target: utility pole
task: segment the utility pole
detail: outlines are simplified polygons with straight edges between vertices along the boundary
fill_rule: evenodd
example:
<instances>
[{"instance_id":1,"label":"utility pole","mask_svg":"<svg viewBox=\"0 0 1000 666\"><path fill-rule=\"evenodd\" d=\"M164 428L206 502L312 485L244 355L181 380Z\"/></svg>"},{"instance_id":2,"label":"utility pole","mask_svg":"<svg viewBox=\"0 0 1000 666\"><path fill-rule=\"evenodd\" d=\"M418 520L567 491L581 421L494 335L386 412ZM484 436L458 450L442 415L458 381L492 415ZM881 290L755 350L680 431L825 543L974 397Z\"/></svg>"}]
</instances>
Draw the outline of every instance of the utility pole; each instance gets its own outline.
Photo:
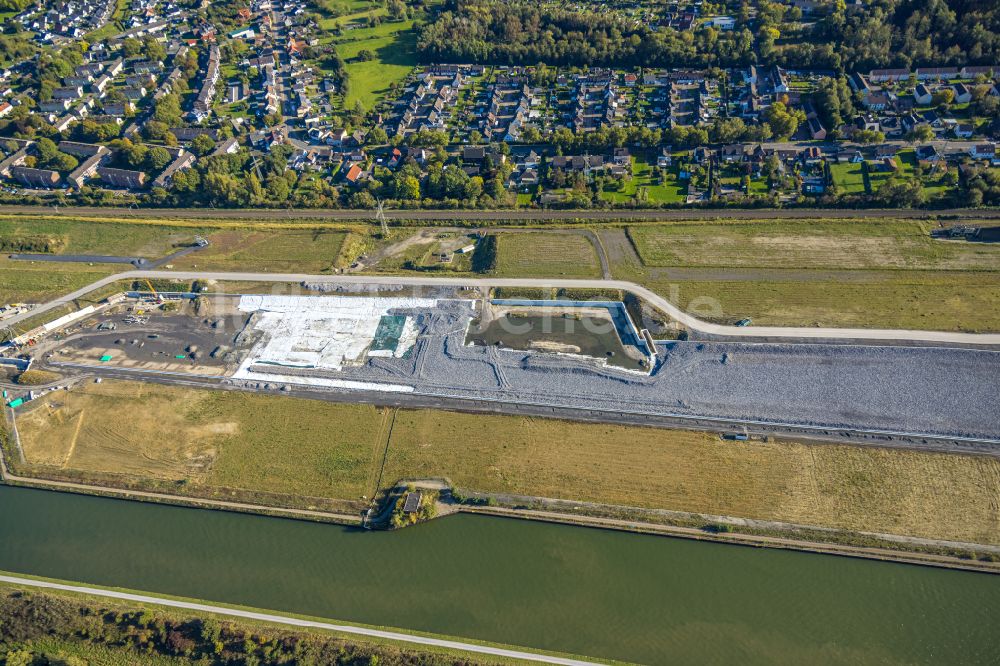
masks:
<instances>
[{"instance_id":1,"label":"utility pole","mask_svg":"<svg viewBox=\"0 0 1000 666\"><path fill-rule=\"evenodd\" d=\"M383 238L387 238L389 234L389 231L383 208L383 202L380 198L375 200L377 205L375 219L379 222Z\"/></svg>"}]
</instances>

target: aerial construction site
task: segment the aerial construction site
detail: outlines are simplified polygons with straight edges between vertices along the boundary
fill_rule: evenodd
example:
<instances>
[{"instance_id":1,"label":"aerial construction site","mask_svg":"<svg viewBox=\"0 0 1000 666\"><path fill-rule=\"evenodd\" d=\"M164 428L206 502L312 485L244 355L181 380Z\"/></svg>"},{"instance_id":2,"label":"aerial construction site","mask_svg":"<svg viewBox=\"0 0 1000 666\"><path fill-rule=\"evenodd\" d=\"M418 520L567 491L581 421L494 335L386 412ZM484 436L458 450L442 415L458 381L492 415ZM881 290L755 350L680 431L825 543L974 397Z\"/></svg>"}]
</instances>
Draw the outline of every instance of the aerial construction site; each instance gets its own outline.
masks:
<instances>
[{"instance_id":1,"label":"aerial construction site","mask_svg":"<svg viewBox=\"0 0 1000 666\"><path fill-rule=\"evenodd\" d=\"M560 416L573 419L713 429L732 437L783 433L893 445L982 450L1000 449L1000 414L984 408L1000 399L1000 353L989 348L795 340L775 341L704 336L678 326L643 324L650 304L607 297L585 300L509 297L483 285L443 283L430 278L419 284L385 280L368 283L327 278L285 284L286 289L211 279L163 293L140 281L94 305L79 309L16 337L4 350L7 361L56 372L60 381L7 399L24 401L44 390L107 377L303 395L325 399Z\"/></svg>"}]
</instances>

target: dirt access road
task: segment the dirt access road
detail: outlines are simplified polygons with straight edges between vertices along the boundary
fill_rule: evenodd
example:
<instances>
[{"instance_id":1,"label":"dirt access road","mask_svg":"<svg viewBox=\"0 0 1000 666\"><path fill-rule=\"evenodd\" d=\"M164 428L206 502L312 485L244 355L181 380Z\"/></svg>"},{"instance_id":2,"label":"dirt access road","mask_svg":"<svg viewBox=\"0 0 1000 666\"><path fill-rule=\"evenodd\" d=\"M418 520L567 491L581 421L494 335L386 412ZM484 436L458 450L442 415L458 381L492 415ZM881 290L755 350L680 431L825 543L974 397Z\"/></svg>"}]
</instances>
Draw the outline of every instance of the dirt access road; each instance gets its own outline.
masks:
<instances>
[{"instance_id":1,"label":"dirt access road","mask_svg":"<svg viewBox=\"0 0 1000 666\"><path fill-rule=\"evenodd\" d=\"M656 221L712 219L780 219L789 218L816 219L873 217L879 218L932 219L938 218L1000 220L1000 209L953 209L931 210L889 209L830 209L805 208L801 209L680 209L658 210L564 210L526 209L494 210L385 210L385 216L392 220L421 220L492 221L501 220L548 221L571 220L641 220ZM228 219L251 220L324 220L363 221L373 220L373 211L342 209L295 209L143 208L27 206L0 206L0 215L18 214L23 215L79 217L115 217L145 219Z\"/></svg>"}]
</instances>

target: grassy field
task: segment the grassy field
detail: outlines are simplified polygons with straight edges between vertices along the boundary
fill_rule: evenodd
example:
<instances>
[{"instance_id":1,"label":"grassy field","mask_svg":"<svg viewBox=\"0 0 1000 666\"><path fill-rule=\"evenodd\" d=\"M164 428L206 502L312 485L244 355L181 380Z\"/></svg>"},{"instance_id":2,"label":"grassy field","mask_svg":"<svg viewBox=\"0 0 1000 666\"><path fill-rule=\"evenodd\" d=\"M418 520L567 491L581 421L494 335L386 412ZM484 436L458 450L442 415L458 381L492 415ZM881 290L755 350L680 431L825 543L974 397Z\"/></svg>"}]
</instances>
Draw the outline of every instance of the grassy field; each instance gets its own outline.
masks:
<instances>
[{"instance_id":1,"label":"grassy field","mask_svg":"<svg viewBox=\"0 0 1000 666\"><path fill-rule=\"evenodd\" d=\"M385 477L426 476L447 477L460 488L775 520L855 529L1000 543L1000 460L841 446L823 446L788 443L731 443L710 434L575 423L506 416L479 416L429 411L408 411L396 415Z\"/></svg>"},{"instance_id":2,"label":"grassy field","mask_svg":"<svg viewBox=\"0 0 1000 666\"><path fill-rule=\"evenodd\" d=\"M601 277L600 264L592 243L584 236L577 234L540 233L504 233L499 235L496 268L496 274L508 277L557 277L576 278Z\"/></svg>"},{"instance_id":3,"label":"grassy field","mask_svg":"<svg viewBox=\"0 0 1000 666\"><path fill-rule=\"evenodd\" d=\"M337 264L347 236L347 231L303 228L249 229L232 225L227 228L194 225L190 226L49 219L0 218L0 241L12 252L24 242L48 241L54 250L52 254L98 254L158 258L192 242L199 235L208 238L211 244L207 248L174 261L172 265L178 269L286 271L325 273ZM0 258L0 303L43 301L79 288L109 274L130 269L127 265L11 261L4 253Z\"/></svg>"},{"instance_id":4,"label":"grassy field","mask_svg":"<svg viewBox=\"0 0 1000 666\"><path fill-rule=\"evenodd\" d=\"M601 230L602 237L615 277L639 282L663 295L699 316L726 321L751 316L756 324L849 326L980 331L1000 330L1000 246L932 240L923 222L873 220L856 222L812 222L778 221L659 225L628 228L627 238L620 230Z\"/></svg>"},{"instance_id":5,"label":"grassy field","mask_svg":"<svg viewBox=\"0 0 1000 666\"><path fill-rule=\"evenodd\" d=\"M162 486L166 482L181 482L184 490L215 489L224 497L227 489L286 496L331 498L355 502L372 490L374 449L385 441L380 426L386 415L370 406L331 406L319 401L281 400L245 393L211 392L127 382L105 382L47 395L17 418L27 463L40 470L77 472L87 475L113 475L150 480Z\"/></svg>"},{"instance_id":6,"label":"grassy field","mask_svg":"<svg viewBox=\"0 0 1000 666\"><path fill-rule=\"evenodd\" d=\"M931 240L927 223L907 221L782 221L687 223L599 229L615 277L639 282L687 307L710 300L714 307L697 311L698 315L727 321L749 316L758 324L893 327L975 331L1000 330L1000 246ZM172 223L132 223L0 218L0 242L53 239L59 252L160 256L200 233L213 243L207 248L173 262L177 269L293 271L323 272L350 262L359 253L344 246L347 232L334 229L319 230L292 223ZM600 269L594 248L584 235L549 232L503 233L498 240L497 274L505 276L566 277L599 277ZM0 257L0 302L39 302L80 287L117 270L122 266L15 262ZM399 255L375 267L381 271L401 271L406 259L420 259L432 246L411 249L418 257ZM355 235L366 252L368 235L363 231Z\"/></svg>"},{"instance_id":7,"label":"grassy field","mask_svg":"<svg viewBox=\"0 0 1000 666\"><path fill-rule=\"evenodd\" d=\"M848 162L844 163L830 164L830 171L839 192L853 194L861 193L865 192L864 179L861 163L853 163Z\"/></svg>"},{"instance_id":8,"label":"grassy field","mask_svg":"<svg viewBox=\"0 0 1000 666\"><path fill-rule=\"evenodd\" d=\"M902 221L882 222L872 220L857 222L818 222L774 221L735 223L681 223L672 225L631 227L628 232L644 264L652 266L743 268L874 269L901 268L927 270L1000 270L1000 247L994 245L936 241L929 236L930 228L926 223Z\"/></svg>"},{"instance_id":9,"label":"grassy field","mask_svg":"<svg viewBox=\"0 0 1000 666\"><path fill-rule=\"evenodd\" d=\"M237 270L253 267L254 270L279 272L328 272L336 263L346 237L346 232L303 229L299 231L262 232L258 231L236 230L217 231L207 235L210 245L206 248L175 261L174 265L179 269L196 267L207 270Z\"/></svg>"},{"instance_id":10,"label":"grassy field","mask_svg":"<svg viewBox=\"0 0 1000 666\"><path fill-rule=\"evenodd\" d=\"M754 324L789 326L794 325L987 332L1000 330L1000 277L996 273L908 272L875 271L869 272L834 272L810 275L795 271L733 272L726 277L715 275L671 274L639 279L643 283L682 307L703 318L729 321L748 316L753 318Z\"/></svg>"},{"instance_id":11,"label":"grassy field","mask_svg":"<svg viewBox=\"0 0 1000 666\"><path fill-rule=\"evenodd\" d=\"M354 7L352 13L325 19L320 22L321 29L329 30L354 24L366 25L369 18L378 16L382 21L374 27L359 27L345 30L338 36L330 34L320 39L321 44L334 44L339 55L345 60L349 81L348 93L344 101L345 108L352 108L358 101L368 110L385 96L391 84L402 80L411 72L416 63L416 37L414 20L398 21L387 20L385 7L364 7L359 5ZM357 61L357 54L363 50L371 51L376 57L368 61Z\"/></svg>"},{"instance_id":12,"label":"grassy field","mask_svg":"<svg viewBox=\"0 0 1000 666\"><path fill-rule=\"evenodd\" d=\"M641 158L633 158L633 177L625 182L620 190L601 193L603 199L616 203L629 203L642 188L648 195L648 203L661 203L666 202L675 203L685 200L686 194L686 186L677 179L677 168L673 167L669 169L670 175L664 181L658 184L654 182L653 167L645 160Z\"/></svg>"},{"instance_id":13,"label":"grassy field","mask_svg":"<svg viewBox=\"0 0 1000 666\"><path fill-rule=\"evenodd\" d=\"M352 108L358 100L366 109L370 109L385 96L391 84L403 80L412 70L416 63L416 35L412 28L412 21L383 25L369 30L373 32L381 30L384 32L384 26L393 27L398 29L395 33L378 35L338 45L337 50L347 63L346 67L350 83L350 89L345 101L346 108ZM354 60L362 49L370 50L376 55L375 59L363 62Z\"/></svg>"},{"instance_id":14,"label":"grassy field","mask_svg":"<svg viewBox=\"0 0 1000 666\"><path fill-rule=\"evenodd\" d=\"M367 406L109 381L47 396L17 417L28 465L41 474L141 480L161 489L170 480L181 493L203 488L225 498L234 490L250 491L257 497L307 496L355 501L371 492L379 475L387 432L391 434L381 486L388 487L401 478L447 477L459 488L802 523L850 529L1000 544L1000 460L988 458L832 445L724 442L710 434L493 415L472 415L430 410L386 410Z\"/></svg>"},{"instance_id":15,"label":"grassy field","mask_svg":"<svg viewBox=\"0 0 1000 666\"><path fill-rule=\"evenodd\" d=\"M196 235L208 233L208 229L176 226L102 222L83 222L58 218L30 217L0 217L0 242L13 243L26 239L52 239L60 247L58 254L92 254L137 256L151 258L162 256L170 252L178 244L190 243Z\"/></svg>"},{"instance_id":16,"label":"grassy field","mask_svg":"<svg viewBox=\"0 0 1000 666\"><path fill-rule=\"evenodd\" d=\"M65 264L46 262L11 261L5 255L0 258L0 305L19 302L43 302L64 294L71 292L110 274L123 270L121 265L101 264Z\"/></svg>"}]
</instances>

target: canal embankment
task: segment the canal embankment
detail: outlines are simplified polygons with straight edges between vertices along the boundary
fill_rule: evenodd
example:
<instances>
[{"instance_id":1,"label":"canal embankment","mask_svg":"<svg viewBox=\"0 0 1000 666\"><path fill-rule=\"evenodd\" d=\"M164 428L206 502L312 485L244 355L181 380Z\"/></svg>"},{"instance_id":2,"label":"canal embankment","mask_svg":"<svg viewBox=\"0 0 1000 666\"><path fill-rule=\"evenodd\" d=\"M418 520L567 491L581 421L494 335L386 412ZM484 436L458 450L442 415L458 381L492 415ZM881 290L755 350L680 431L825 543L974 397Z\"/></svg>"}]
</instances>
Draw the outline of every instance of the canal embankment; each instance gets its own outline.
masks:
<instances>
[{"instance_id":1,"label":"canal embankment","mask_svg":"<svg viewBox=\"0 0 1000 666\"><path fill-rule=\"evenodd\" d=\"M939 663L941 653L957 664L993 664L997 653L1000 578L980 574L775 549L726 547L715 543L464 513L401 530L377 531L221 511L212 511L0 486L0 569L21 574L207 601L343 621L594 657L642 663L810 663L814 664Z\"/></svg>"}]
</instances>

